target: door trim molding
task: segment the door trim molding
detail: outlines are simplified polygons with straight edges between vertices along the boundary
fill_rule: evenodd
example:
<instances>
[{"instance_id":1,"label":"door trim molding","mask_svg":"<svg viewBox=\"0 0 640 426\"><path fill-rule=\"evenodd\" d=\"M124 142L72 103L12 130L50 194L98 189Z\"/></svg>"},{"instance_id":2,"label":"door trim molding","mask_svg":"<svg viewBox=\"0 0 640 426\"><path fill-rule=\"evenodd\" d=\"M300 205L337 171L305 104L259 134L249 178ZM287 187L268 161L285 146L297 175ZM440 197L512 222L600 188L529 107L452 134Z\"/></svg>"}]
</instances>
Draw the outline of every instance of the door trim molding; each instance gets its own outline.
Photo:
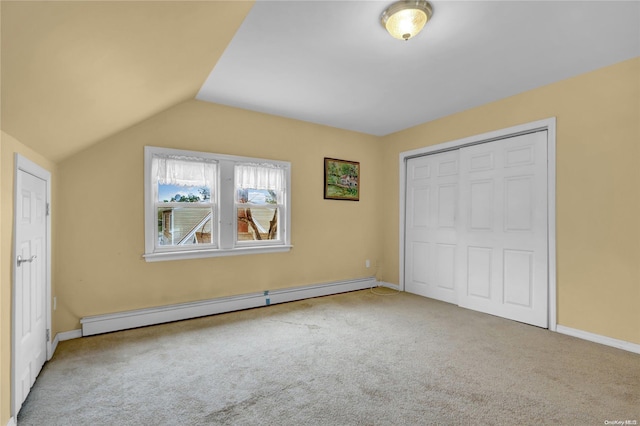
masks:
<instances>
[{"instance_id":1,"label":"door trim molding","mask_svg":"<svg viewBox=\"0 0 640 426\"><path fill-rule=\"evenodd\" d=\"M520 135L540 131L547 131L547 191L548 208L547 215L548 253L548 330L557 331L557 286L556 239L556 117L545 119L451 141L399 153L399 272L399 286L401 291L405 291L405 213L406 191L406 161L411 158L453 150L468 146L509 138Z\"/></svg>"},{"instance_id":2,"label":"door trim molding","mask_svg":"<svg viewBox=\"0 0 640 426\"><path fill-rule=\"evenodd\" d=\"M16 234L17 220L18 174L21 171L30 174L43 180L46 182L46 203L51 206L51 173L27 158L17 153L14 155L14 162L13 209L13 240L12 259L15 259L17 255L17 241ZM15 361L16 339L15 321L16 303L16 263L12 261L12 302L11 325L11 399L10 415L14 418L18 418L15 409L16 387ZM45 295L45 314L47 329L51 330L51 247L51 214L46 214L46 230L45 234L46 242L45 246L46 254L45 277L45 284L46 288ZM47 360L50 360L52 355L52 343L50 337L46 344Z\"/></svg>"}]
</instances>

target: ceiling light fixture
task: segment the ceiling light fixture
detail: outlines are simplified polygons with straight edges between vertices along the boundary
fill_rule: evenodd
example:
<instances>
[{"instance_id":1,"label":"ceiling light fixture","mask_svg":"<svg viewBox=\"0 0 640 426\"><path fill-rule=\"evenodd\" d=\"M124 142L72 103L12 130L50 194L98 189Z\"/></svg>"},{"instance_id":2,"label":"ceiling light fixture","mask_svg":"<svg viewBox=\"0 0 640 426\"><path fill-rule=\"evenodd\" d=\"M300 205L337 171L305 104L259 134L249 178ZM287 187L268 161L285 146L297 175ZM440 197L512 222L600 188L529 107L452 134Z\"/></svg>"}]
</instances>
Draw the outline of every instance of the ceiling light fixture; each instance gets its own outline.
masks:
<instances>
[{"instance_id":1,"label":"ceiling light fixture","mask_svg":"<svg viewBox=\"0 0 640 426\"><path fill-rule=\"evenodd\" d=\"M402 0L394 3L384 10L380 18L382 24L393 38L404 40L408 40L418 34L423 28L432 15L433 11L431 4L425 0Z\"/></svg>"}]
</instances>

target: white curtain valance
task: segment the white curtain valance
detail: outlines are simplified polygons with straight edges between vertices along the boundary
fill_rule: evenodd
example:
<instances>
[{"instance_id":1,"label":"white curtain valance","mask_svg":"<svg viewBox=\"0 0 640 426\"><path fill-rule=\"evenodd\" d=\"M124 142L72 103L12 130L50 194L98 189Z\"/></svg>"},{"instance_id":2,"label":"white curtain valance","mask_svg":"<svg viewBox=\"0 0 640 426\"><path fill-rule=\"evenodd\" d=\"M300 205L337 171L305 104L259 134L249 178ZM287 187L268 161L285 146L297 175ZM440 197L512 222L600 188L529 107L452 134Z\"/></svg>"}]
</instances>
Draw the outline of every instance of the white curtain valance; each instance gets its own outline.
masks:
<instances>
[{"instance_id":1,"label":"white curtain valance","mask_svg":"<svg viewBox=\"0 0 640 426\"><path fill-rule=\"evenodd\" d=\"M247 163L235 165L235 177L236 187L242 189L246 189L273 190L280 191L285 189L285 172L284 168L268 163L261 164Z\"/></svg>"},{"instance_id":2,"label":"white curtain valance","mask_svg":"<svg viewBox=\"0 0 640 426\"><path fill-rule=\"evenodd\" d=\"M153 173L157 178L158 184L197 187L204 187L213 188L213 184L215 180L217 161L208 159L182 156L155 156L153 160Z\"/></svg>"}]
</instances>

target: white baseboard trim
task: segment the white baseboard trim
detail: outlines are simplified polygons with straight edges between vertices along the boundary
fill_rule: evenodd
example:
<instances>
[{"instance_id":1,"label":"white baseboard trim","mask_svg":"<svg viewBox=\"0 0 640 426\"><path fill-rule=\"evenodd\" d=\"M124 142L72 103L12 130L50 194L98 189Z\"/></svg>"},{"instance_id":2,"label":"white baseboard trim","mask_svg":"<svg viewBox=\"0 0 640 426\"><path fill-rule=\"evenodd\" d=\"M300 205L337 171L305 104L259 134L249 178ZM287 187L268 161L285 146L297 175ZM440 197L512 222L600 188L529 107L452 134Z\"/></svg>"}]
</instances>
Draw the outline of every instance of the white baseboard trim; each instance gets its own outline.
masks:
<instances>
[{"instance_id":1,"label":"white baseboard trim","mask_svg":"<svg viewBox=\"0 0 640 426\"><path fill-rule=\"evenodd\" d=\"M48 357L47 361L51 360L56 350L60 340L59 337L59 332L54 338L53 342L51 344L51 350Z\"/></svg>"},{"instance_id":2,"label":"white baseboard trim","mask_svg":"<svg viewBox=\"0 0 640 426\"><path fill-rule=\"evenodd\" d=\"M557 325L556 332L589 341L613 347L635 353L640 354L640 344L637 344L600 335L564 326L560 325Z\"/></svg>"},{"instance_id":3,"label":"white baseboard trim","mask_svg":"<svg viewBox=\"0 0 640 426\"><path fill-rule=\"evenodd\" d=\"M53 355L60 341L70 340L82 337L82 331L83 330L79 329L69 331L57 333L52 343L51 357Z\"/></svg>"},{"instance_id":4,"label":"white baseboard trim","mask_svg":"<svg viewBox=\"0 0 640 426\"><path fill-rule=\"evenodd\" d=\"M7 425L8 426L17 426L13 417L11 417L8 422Z\"/></svg>"},{"instance_id":5,"label":"white baseboard trim","mask_svg":"<svg viewBox=\"0 0 640 426\"><path fill-rule=\"evenodd\" d=\"M81 335L86 336L176 321L223 313L310 298L370 288L376 283L375 278L366 278L270 291L186 303L108 314L85 317L80 320L82 326Z\"/></svg>"},{"instance_id":6,"label":"white baseboard trim","mask_svg":"<svg viewBox=\"0 0 640 426\"><path fill-rule=\"evenodd\" d=\"M400 287L398 284L394 284L381 281L379 281L378 284L378 286L390 288L397 291L400 291Z\"/></svg>"},{"instance_id":7,"label":"white baseboard trim","mask_svg":"<svg viewBox=\"0 0 640 426\"><path fill-rule=\"evenodd\" d=\"M56 338L61 342L62 341L70 340L82 337L82 330L80 329L75 329L77 330L72 330L64 332L61 332L56 334Z\"/></svg>"}]
</instances>

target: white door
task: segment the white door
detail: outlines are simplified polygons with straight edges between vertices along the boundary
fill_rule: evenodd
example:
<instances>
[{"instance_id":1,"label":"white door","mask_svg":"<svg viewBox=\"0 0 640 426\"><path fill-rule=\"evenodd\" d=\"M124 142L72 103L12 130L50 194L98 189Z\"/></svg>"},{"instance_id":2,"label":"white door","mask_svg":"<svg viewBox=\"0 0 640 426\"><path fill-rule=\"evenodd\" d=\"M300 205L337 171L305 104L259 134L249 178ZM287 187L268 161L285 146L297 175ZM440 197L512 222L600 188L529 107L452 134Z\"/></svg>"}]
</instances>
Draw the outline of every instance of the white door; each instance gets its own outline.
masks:
<instances>
[{"instance_id":1,"label":"white door","mask_svg":"<svg viewBox=\"0 0 640 426\"><path fill-rule=\"evenodd\" d=\"M47 333L46 288L47 224L46 219L47 181L19 169L17 173L16 192L15 225L16 251L14 260L15 272L14 323L14 381L15 385L14 414L17 415L47 357Z\"/></svg>"},{"instance_id":2,"label":"white door","mask_svg":"<svg viewBox=\"0 0 640 426\"><path fill-rule=\"evenodd\" d=\"M458 151L448 152L408 159L407 164L406 214L405 223L406 228L405 249L406 256L405 267L405 291L452 303L457 303L455 283L456 270L455 265L457 246L457 225L456 220L458 200L458 182L459 168Z\"/></svg>"},{"instance_id":3,"label":"white door","mask_svg":"<svg viewBox=\"0 0 640 426\"><path fill-rule=\"evenodd\" d=\"M547 144L547 131L542 131L435 154L408 159L406 167L405 242L405 291L452 303L468 308L547 328L548 322Z\"/></svg>"},{"instance_id":4,"label":"white door","mask_svg":"<svg viewBox=\"0 0 640 426\"><path fill-rule=\"evenodd\" d=\"M547 222L547 131L542 131L460 149L460 217L458 279L458 302L460 306L543 327L548 327L548 249Z\"/></svg>"}]
</instances>

